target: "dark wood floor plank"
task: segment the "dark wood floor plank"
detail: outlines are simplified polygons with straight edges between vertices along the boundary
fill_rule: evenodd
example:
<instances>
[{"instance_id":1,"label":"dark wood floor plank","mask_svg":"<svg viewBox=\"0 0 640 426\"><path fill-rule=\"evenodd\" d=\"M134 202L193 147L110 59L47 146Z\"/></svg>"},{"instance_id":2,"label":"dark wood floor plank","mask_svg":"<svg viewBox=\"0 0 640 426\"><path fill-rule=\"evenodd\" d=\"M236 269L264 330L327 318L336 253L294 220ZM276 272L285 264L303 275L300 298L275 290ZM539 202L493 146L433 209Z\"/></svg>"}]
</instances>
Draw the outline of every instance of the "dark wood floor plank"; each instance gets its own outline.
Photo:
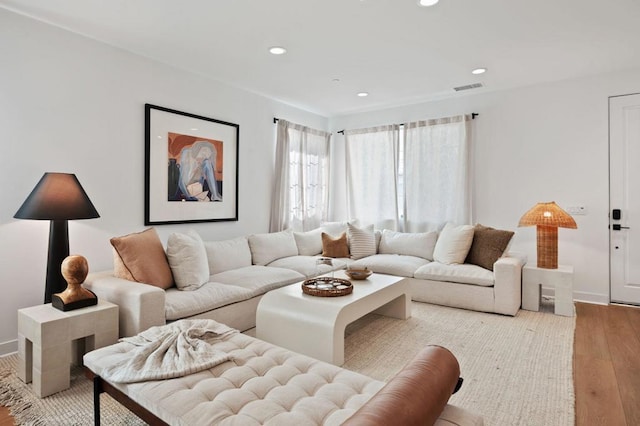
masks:
<instances>
[{"instance_id":1,"label":"dark wood floor plank","mask_svg":"<svg viewBox=\"0 0 640 426\"><path fill-rule=\"evenodd\" d=\"M622 401L627 422L630 425L640 425L640 367L640 341L634 327L629 320L630 316L628 311L633 308L618 306L611 306L606 311L605 330L611 355L611 361L617 377L618 387Z\"/></svg>"}]
</instances>

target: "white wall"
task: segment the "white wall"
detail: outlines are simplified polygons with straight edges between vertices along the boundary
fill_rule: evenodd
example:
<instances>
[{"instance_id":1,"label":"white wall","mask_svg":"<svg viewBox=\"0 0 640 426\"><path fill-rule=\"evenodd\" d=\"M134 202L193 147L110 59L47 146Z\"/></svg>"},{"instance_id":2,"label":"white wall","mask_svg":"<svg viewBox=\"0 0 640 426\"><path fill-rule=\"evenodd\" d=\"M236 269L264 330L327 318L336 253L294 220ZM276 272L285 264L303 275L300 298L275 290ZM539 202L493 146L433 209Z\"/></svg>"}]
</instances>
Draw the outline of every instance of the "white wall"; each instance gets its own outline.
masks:
<instances>
[{"instance_id":1,"label":"white wall","mask_svg":"<svg viewBox=\"0 0 640 426\"><path fill-rule=\"evenodd\" d=\"M575 217L578 230L559 229L559 263L574 265L574 298L581 300L603 303L609 302L608 220L608 96L640 92L640 69L628 72L611 74L493 93L487 93L330 119L331 130L351 129L476 112L481 115L474 120L474 159L475 221L490 226L517 231L511 249L528 254L529 262L536 263L535 227L516 228L523 213L539 201L555 201L563 207L583 205L588 207L588 215ZM332 211L337 218L346 217L343 186L344 176L334 175ZM338 164L343 162L343 138L338 135L333 171L343 170Z\"/></svg>"},{"instance_id":2,"label":"white wall","mask_svg":"<svg viewBox=\"0 0 640 426\"><path fill-rule=\"evenodd\" d=\"M48 222L12 219L15 213L44 172L51 171L75 173L102 217L98 219L70 222L70 251L87 257L92 272L112 267L110 237L144 229L144 104L149 103L240 124L239 177L239 221L188 225L157 226L163 242L174 231L193 227L206 239L220 239L268 230L275 146L274 116L322 129L328 126L328 119L169 66L157 63L94 41L0 9L0 128L2 132L0 175L3 189L0 207L0 354L16 350L17 309L43 303L48 237Z\"/></svg>"}]
</instances>

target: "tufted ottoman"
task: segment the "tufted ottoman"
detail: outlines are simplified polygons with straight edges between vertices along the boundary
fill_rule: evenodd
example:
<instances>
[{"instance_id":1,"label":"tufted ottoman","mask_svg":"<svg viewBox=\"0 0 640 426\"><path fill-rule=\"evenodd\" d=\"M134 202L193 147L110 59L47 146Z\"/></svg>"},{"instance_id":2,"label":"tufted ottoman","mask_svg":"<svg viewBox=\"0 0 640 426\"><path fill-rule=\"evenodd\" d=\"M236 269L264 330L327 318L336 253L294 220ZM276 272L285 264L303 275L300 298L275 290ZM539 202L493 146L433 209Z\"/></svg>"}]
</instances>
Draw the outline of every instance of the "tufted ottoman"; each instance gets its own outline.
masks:
<instances>
[{"instance_id":1,"label":"tufted ottoman","mask_svg":"<svg viewBox=\"0 0 640 426\"><path fill-rule=\"evenodd\" d=\"M216 343L216 348L229 353L233 359L206 370L179 378L128 384L109 383L100 378L101 372L129 355L133 345L123 342L93 351L84 356L84 363L88 370L88 376L94 379L96 411L96 424L99 424L99 393L105 391L150 424L191 425L340 425L362 408L364 416L371 414L372 408L365 404L377 394L376 406L385 406L384 383L365 376L285 349L237 332L224 341ZM442 348L437 348L438 354L452 358L448 374L449 380L443 381L445 375L432 365L424 367L412 362L422 373L417 374L405 366L406 375L410 376L409 387L423 382L423 392L442 395L434 419L441 413L440 424L482 425L482 419L461 409L447 405L442 411L455 385L459 371L454 356ZM406 404L417 406L419 417L429 401L406 402L412 398L402 397ZM422 395L415 388L407 389L407 384L397 383L408 394ZM399 391L391 387L387 393L396 397ZM433 377L435 384L424 383L427 376ZM396 406L395 402L386 401L386 406ZM359 424L354 416L351 424Z\"/></svg>"}]
</instances>

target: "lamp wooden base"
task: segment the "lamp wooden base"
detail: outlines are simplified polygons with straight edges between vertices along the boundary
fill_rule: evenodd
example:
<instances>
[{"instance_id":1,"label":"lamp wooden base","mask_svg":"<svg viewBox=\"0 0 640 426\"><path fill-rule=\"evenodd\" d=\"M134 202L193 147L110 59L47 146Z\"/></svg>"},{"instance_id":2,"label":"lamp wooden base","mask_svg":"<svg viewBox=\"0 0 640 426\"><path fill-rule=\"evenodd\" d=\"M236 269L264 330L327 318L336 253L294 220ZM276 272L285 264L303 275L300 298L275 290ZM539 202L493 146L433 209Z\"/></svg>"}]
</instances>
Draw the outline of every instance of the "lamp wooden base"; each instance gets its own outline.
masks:
<instances>
[{"instance_id":1,"label":"lamp wooden base","mask_svg":"<svg viewBox=\"0 0 640 426\"><path fill-rule=\"evenodd\" d=\"M93 306L98 304L98 299L96 295L91 291L83 288L83 290L91 294L87 297L73 300L63 297L64 293L59 293L52 295L52 306L57 309L63 311L69 311L86 307Z\"/></svg>"}]
</instances>

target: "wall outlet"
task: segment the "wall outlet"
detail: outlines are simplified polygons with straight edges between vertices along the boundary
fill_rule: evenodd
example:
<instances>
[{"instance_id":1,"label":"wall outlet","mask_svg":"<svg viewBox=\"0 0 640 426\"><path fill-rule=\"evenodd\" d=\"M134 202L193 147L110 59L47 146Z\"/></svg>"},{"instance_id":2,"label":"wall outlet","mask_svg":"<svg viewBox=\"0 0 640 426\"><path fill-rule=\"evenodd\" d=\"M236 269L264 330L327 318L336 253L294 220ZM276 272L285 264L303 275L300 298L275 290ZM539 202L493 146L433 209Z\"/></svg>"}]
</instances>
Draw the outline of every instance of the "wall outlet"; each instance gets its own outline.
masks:
<instances>
[{"instance_id":1,"label":"wall outlet","mask_svg":"<svg viewBox=\"0 0 640 426\"><path fill-rule=\"evenodd\" d=\"M587 215L588 213L588 208L585 206L568 206L565 210L571 215Z\"/></svg>"}]
</instances>

